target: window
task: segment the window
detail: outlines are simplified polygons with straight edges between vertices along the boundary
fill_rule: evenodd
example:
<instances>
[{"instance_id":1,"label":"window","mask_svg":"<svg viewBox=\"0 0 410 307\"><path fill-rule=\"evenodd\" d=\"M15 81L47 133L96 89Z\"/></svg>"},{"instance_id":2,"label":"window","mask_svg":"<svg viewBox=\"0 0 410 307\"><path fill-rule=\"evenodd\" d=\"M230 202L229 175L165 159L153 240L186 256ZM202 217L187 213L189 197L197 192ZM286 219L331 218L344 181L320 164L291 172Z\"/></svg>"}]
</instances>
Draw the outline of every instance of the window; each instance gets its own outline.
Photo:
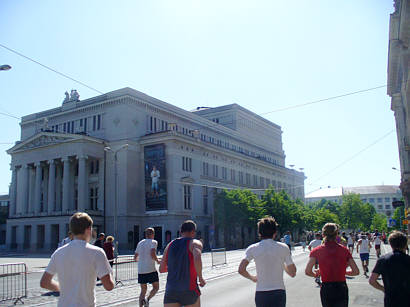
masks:
<instances>
[{"instance_id":1,"label":"window","mask_svg":"<svg viewBox=\"0 0 410 307\"><path fill-rule=\"evenodd\" d=\"M268 178L266 178L266 187L269 187L271 183L271 180Z\"/></svg>"},{"instance_id":2,"label":"window","mask_svg":"<svg viewBox=\"0 0 410 307\"><path fill-rule=\"evenodd\" d=\"M192 158L184 157L182 157L182 169L183 171L192 172Z\"/></svg>"},{"instance_id":3,"label":"window","mask_svg":"<svg viewBox=\"0 0 410 307\"><path fill-rule=\"evenodd\" d=\"M222 178L225 180L227 180L227 168L226 167L222 167Z\"/></svg>"},{"instance_id":4,"label":"window","mask_svg":"<svg viewBox=\"0 0 410 307\"><path fill-rule=\"evenodd\" d=\"M374 198L369 198L369 203L373 204L375 202Z\"/></svg>"},{"instance_id":5,"label":"window","mask_svg":"<svg viewBox=\"0 0 410 307\"><path fill-rule=\"evenodd\" d=\"M90 195L89 196L89 209L92 210L98 210L98 187L91 187L89 190Z\"/></svg>"},{"instance_id":6,"label":"window","mask_svg":"<svg viewBox=\"0 0 410 307\"><path fill-rule=\"evenodd\" d=\"M93 131L95 131L97 126L97 118L94 114L93 119Z\"/></svg>"},{"instance_id":7,"label":"window","mask_svg":"<svg viewBox=\"0 0 410 307\"><path fill-rule=\"evenodd\" d=\"M239 183L242 184L244 183L244 178L242 170L241 172L240 170L238 174L239 176Z\"/></svg>"},{"instance_id":8,"label":"window","mask_svg":"<svg viewBox=\"0 0 410 307\"><path fill-rule=\"evenodd\" d=\"M83 119L80 119L80 125L79 123L80 127L83 127Z\"/></svg>"},{"instance_id":9,"label":"window","mask_svg":"<svg viewBox=\"0 0 410 307\"><path fill-rule=\"evenodd\" d=\"M98 174L99 172L99 160L91 160L89 164L90 172L90 174Z\"/></svg>"},{"instance_id":10,"label":"window","mask_svg":"<svg viewBox=\"0 0 410 307\"><path fill-rule=\"evenodd\" d=\"M265 181L264 177L260 177L260 185L263 189L265 186Z\"/></svg>"},{"instance_id":11,"label":"window","mask_svg":"<svg viewBox=\"0 0 410 307\"><path fill-rule=\"evenodd\" d=\"M248 185L248 187L251 183L251 175L248 173L247 172L245 178L246 176L246 185Z\"/></svg>"},{"instance_id":12,"label":"window","mask_svg":"<svg viewBox=\"0 0 410 307\"><path fill-rule=\"evenodd\" d=\"M385 200L385 202L389 202L390 204L390 199L391 198L387 197L383 200Z\"/></svg>"},{"instance_id":13,"label":"window","mask_svg":"<svg viewBox=\"0 0 410 307\"><path fill-rule=\"evenodd\" d=\"M101 128L101 115L98 115L97 118L97 130L100 130Z\"/></svg>"},{"instance_id":14,"label":"window","mask_svg":"<svg viewBox=\"0 0 410 307\"><path fill-rule=\"evenodd\" d=\"M63 132L66 132L67 126L67 124L65 123L63 123Z\"/></svg>"},{"instance_id":15,"label":"window","mask_svg":"<svg viewBox=\"0 0 410 307\"><path fill-rule=\"evenodd\" d=\"M256 175L253 175L253 186L257 186L258 184L258 179Z\"/></svg>"},{"instance_id":16,"label":"window","mask_svg":"<svg viewBox=\"0 0 410 307\"><path fill-rule=\"evenodd\" d=\"M380 203L384 202L383 201L383 199L381 198L377 198L377 202Z\"/></svg>"},{"instance_id":17,"label":"window","mask_svg":"<svg viewBox=\"0 0 410 307\"><path fill-rule=\"evenodd\" d=\"M213 170L213 174L212 175L217 178L218 176L218 165L213 165L212 170Z\"/></svg>"},{"instance_id":18,"label":"window","mask_svg":"<svg viewBox=\"0 0 410 307\"><path fill-rule=\"evenodd\" d=\"M191 204L191 186L189 185L184 185L184 209L190 210L192 209Z\"/></svg>"},{"instance_id":19,"label":"window","mask_svg":"<svg viewBox=\"0 0 410 307\"><path fill-rule=\"evenodd\" d=\"M74 121L72 121L71 124L71 133L74 133Z\"/></svg>"},{"instance_id":20,"label":"window","mask_svg":"<svg viewBox=\"0 0 410 307\"><path fill-rule=\"evenodd\" d=\"M234 182L236 181L236 171L233 169L231 169L231 181Z\"/></svg>"},{"instance_id":21,"label":"window","mask_svg":"<svg viewBox=\"0 0 410 307\"><path fill-rule=\"evenodd\" d=\"M391 205L387 205L386 203L385 208L386 209L391 209Z\"/></svg>"},{"instance_id":22,"label":"window","mask_svg":"<svg viewBox=\"0 0 410 307\"><path fill-rule=\"evenodd\" d=\"M203 162L203 176L208 176L209 174L209 163L205 162Z\"/></svg>"},{"instance_id":23,"label":"window","mask_svg":"<svg viewBox=\"0 0 410 307\"><path fill-rule=\"evenodd\" d=\"M88 131L87 130L87 118L85 118L84 121L84 132Z\"/></svg>"},{"instance_id":24,"label":"window","mask_svg":"<svg viewBox=\"0 0 410 307\"><path fill-rule=\"evenodd\" d=\"M386 215L390 217L391 215L391 211L386 211Z\"/></svg>"},{"instance_id":25,"label":"window","mask_svg":"<svg viewBox=\"0 0 410 307\"><path fill-rule=\"evenodd\" d=\"M208 188L207 186L203 186L202 188L203 194L203 206L204 214L208 214Z\"/></svg>"},{"instance_id":26,"label":"window","mask_svg":"<svg viewBox=\"0 0 410 307\"><path fill-rule=\"evenodd\" d=\"M379 210L383 209L383 205L378 205L378 209L381 209Z\"/></svg>"}]
</instances>

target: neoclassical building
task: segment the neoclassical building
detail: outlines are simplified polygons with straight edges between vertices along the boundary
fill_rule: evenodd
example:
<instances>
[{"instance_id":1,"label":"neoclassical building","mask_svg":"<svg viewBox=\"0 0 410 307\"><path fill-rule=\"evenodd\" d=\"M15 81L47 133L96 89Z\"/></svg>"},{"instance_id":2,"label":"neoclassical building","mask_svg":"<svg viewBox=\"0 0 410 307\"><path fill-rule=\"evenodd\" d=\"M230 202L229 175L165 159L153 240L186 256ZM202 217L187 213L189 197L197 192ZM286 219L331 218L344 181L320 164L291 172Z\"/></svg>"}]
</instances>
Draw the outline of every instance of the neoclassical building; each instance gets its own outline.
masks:
<instances>
[{"instance_id":1,"label":"neoclassical building","mask_svg":"<svg viewBox=\"0 0 410 307\"><path fill-rule=\"evenodd\" d=\"M93 219L96 231L115 235L121 249L133 249L142 236L146 227L155 227L156 235L160 248L177 235L179 226L184 219L192 218L197 222L200 236L204 239L206 246L221 243L213 221L213 198L219 189L247 188L261 194L271 185L278 190L284 189L295 198L304 199L304 174L285 167L285 156L282 146L281 127L235 104L212 108L198 108L193 111L187 111L129 88L125 88L81 101L76 91L71 92L60 107L22 117L21 125L21 138L8 152L11 156L12 181L10 187L10 205L7 223L7 248L20 250L50 251L67 235L69 218L76 211L87 211Z\"/></svg>"},{"instance_id":2,"label":"neoclassical building","mask_svg":"<svg viewBox=\"0 0 410 307\"><path fill-rule=\"evenodd\" d=\"M410 80L409 76L410 60L410 0L394 0L395 10L390 16L388 67L387 92L391 99L391 108L395 116L400 161L401 177L401 182L400 186L405 202L406 207L410 208ZM410 223L407 228L410 234ZM407 219L410 220L410 215Z\"/></svg>"}]
</instances>

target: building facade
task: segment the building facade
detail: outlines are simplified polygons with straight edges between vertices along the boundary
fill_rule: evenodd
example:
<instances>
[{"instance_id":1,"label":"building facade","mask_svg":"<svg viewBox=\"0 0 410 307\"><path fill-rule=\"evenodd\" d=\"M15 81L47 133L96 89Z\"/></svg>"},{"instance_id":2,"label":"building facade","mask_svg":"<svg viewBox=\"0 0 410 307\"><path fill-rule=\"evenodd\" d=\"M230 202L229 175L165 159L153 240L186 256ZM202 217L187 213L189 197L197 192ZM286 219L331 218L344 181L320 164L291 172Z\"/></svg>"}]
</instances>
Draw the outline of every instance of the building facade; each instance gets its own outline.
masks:
<instances>
[{"instance_id":1,"label":"building facade","mask_svg":"<svg viewBox=\"0 0 410 307\"><path fill-rule=\"evenodd\" d=\"M410 60L410 0L394 0L395 10L390 16L389 46L388 61L388 73L387 92L391 99L391 108L394 113L395 117L400 160L401 178L401 182L400 186L405 202L405 207L410 208L410 80L409 76ZM408 225L409 232L410 234L410 225ZM410 216L407 217L410 221Z\"/></svg>"},{"instance_id":2,"label":"building facade","mask_svg":"<svg viewBox=\"0 0 410 307\"><path fill-rule=\"evenodd\" d=\"M6 195L0 195L0 246L4 246L6 243L6 222L8 217L9 209L9 196L8 194Z\"/></svg>"},{"instance_id":3,"label":"building facade","mask_svg":"<svg viewBox=\"0 0 410 307\"><path fill-rule=\"evenodd\" d=\"M7 223L7 247L37 251L54 249L67 234L69 218L76 211L87 211L93 219L96 230L115 235L121 249L132 249L143 236L143 230L147 227L154 227L160 248L177 236L180 224L188 218L195 219L206 246L219 244L213 221L213 198L219 189L250 188L261 194L270 185L279 190L285 189L295 198L304 199L304 174L285 167L285 155L282 148L281 131L280 127L235 104L216 108L202 108L189 112L129 88L125 88L82 101L76 92L66 98L60 107L23 117L21 123L21 140L7 152L12 156L11 166L12 178L10 189L10 211Z\"/></svg>"},{"instance_id":4,"label":"building facade","mask_svg":"<svg viewBox=\"0 0 410 307\"><path fill-rule=\"evenodd\" d=\"M360 194L361 200L365 203L369 203L375 208L377 213L384 214L389 217L393 215L394 209L392 206L392 202L402 198L401 192L398 186L386 185L381 185L379 186L344 187L340 187L332 188L330 187L317 190L306 195L305 199L305 203L312 203L320 201L323 199L335 202L339 204L342 204L343 195L352 194Z\"/></svg>"}]
</instances>

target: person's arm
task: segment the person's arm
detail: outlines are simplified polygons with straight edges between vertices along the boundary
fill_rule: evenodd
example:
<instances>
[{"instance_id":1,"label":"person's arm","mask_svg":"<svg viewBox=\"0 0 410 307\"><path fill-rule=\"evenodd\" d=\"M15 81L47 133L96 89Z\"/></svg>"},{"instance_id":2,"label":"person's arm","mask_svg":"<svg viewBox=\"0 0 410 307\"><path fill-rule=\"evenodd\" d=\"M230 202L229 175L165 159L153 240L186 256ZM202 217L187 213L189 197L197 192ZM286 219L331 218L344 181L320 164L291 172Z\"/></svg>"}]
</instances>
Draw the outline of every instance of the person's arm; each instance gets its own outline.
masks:
<instances>
[{"instance_id":1,"label":"person's arm","mask_svg":"<svg viewBox=\"0 0 410 307\"><path fill-rule=\"evenodd\" d=\"M134 260L137 261L138 261L138 256L139 256L138 252L135 252L134 256Z\"/></svg>"},{"instance_id":2,"label":"person's arm","mask_svg":"<svg viewBox=\"0 0 410 307\"><path fill-rule=\"evenodd\" d=\"M350 268L350 270L346 270L346 275L351 276L355 276L359 275L360 272L359 269L356 264L353 258L350 258L348 261L348 265Z\"/></svg>"},{"instance_id":3,"label":"person's arm","mask_svg":"<svg viewBox=\"0 0 410 307\"><path fill-rule=\"evenodd\" d=\"M59 284L58 282L52 279L53 277L54 276L46 271L45 271L42 276L40 282L40 287L51 291L58 292L60 291Z\"/></svg>"},{"instance_id":4,"label":"person's arm","mask_svg":"<svg viewBox=\"0 0 410 307\"><path fill-rule=\"evenodd\" d=\"M168 270L167 266L168 252L169 247L171 243L169 243L165 249L163 256L160 263L159 270L160 273L166 273Z\"/></svg>"},{"instance_id":5,"label":"person's arm","mask_svg":"<svg viewBox=\"0 0 410 307\"><path fill-rule=\"evenodd\" d=\"M293 264L287 265L286 266L285 264L284 269L289 276L294 277L296 276L296 272L297 270L295 264L291 263Z\"/></svg>"},{"instance_id":6,"label":"person's arm","mask_svg":"<svg viewBox=\"0 0 410 307\"><path fill-rule=\"evenodd\" d=\"M199 282L199 284L202 288L206 283L202 275L202 260L201 256L203 247L201 242L195 239L191 241L192 251L194 259L194 265L198 276Z\"/></svg>"},{"instance_id":7,"label":"person's arm","mask_svg":"<svg viewBox=\"0 0 410 307\"><path fill-rule=\"evenodd\" d=\"M379 290L384 292L384 286L379 283L378 280L379 274L373 272L370 277L369 280L369 284L375 288Z\"/></svg>"},{"instance_id":8,"label":"person's arm","mask_svg":"<svg viewBox=\"0 0 410 307\"><path fill-rule=\"evenodd\" d=\"M316 258L312 257L310 257L305 269L305 274L308 276L315 277L319 276L318 275L317 271L313 272L313 268L316 262Z\"/></svg>"},{"instance_id":9,"label":"person's arm","mask_svg":"<svg viewBox=\"0 0 410 307\"><path fill-rule=\"evenodd\" d=\"M361 239L358 241L356 248L358 254L359 252L359 246L360 246L362 242Z\"/></svg>"},{"instance_id":10,"label":"person's arm","mask_svg":"<svg viewBox=\"0 0 410 307\"><path fill-rule=\"evenodd\" d=\"M247 267L249 263L250 262L246 259L243 259L240 264L238 268L238 273L244 277L251 280L251 281L256 282L257 282L257 276L253 275L252 275L247 271Z\"/></svg>"},{"instance_id":11,"label":"person's arm","mask_svg":"<svg viewBox=\"0 0 410 307\"><path fill-rule=\"evenodd\" d=\"M160 262L156 254L156 249L154 248L152 248L150 253L153 260L157 262L156 263L160 264Z\"/></svg>"},{"instance_id":12,"label":"person's arm","mask_svg":"<svg viewBox=\"0 0 410 307\"><path fill-rule=\"evenodd\" d=\"M114 289L115 285L112 275L112 270L110 265L103 250L102 249L100 253L99 250L95 255L94 263L97 276L101 280L103 287L108 291L112 291L110 290Z\"/></svg>"},{"instance_id":13,"label":"person's arm","mask_svg":"<svg viewBox=\"0 0 410 307\"><path fill-rule=\"evenodd\" d=\"M114 281L111 274L106 274L106 275L100 278L100 279L105 290L110 291L114 289L115 285Z\"/></svg>"}]
</instances>

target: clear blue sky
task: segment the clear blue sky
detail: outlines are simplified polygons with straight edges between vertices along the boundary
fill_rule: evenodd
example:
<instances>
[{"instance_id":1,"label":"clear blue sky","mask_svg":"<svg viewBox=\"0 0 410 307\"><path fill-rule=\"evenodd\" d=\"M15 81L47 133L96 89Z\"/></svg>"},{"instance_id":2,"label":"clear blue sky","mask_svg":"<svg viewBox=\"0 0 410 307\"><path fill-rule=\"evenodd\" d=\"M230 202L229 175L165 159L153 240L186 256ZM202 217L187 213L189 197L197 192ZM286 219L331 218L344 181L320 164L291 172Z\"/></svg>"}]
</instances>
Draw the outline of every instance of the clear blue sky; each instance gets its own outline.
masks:
<instances>
[{"instance_id":1,"label":"clear blue sky","mask_svg":"<svg viewBox=\"0 0 410 307\"><path fill-rule=\"evenodd\" d=\"M23 1L1 0L0 43L16 50L87 84L103 92L107 92L128 86L185 109L190 110L198 106L215 106L237 103L258 114L302 103L386 84L387 70L389 14L393 12L393 1L356 0L332 1L237 1L202 1L188 0L166 1ZM391 134L341 167L329 173L337 166L395 128L394 118L385 88L300 108L264 115L267 119L282 126L286 164L304 168L306 176L305 191L309 192L323 186L349 186L383 184L400 184L399 172L392 170L392 166L399 168L396 132ZM0 64L12 64L12 70L0 72L0 111L21 116L59 106L66 90L77 89L83 100L98 94L20 57L0 47ZM4 152L19 138L20 132L18 120L0 115L0 193L7 193L10 180L10 157Z\"/></svg>"}]
</instances>

